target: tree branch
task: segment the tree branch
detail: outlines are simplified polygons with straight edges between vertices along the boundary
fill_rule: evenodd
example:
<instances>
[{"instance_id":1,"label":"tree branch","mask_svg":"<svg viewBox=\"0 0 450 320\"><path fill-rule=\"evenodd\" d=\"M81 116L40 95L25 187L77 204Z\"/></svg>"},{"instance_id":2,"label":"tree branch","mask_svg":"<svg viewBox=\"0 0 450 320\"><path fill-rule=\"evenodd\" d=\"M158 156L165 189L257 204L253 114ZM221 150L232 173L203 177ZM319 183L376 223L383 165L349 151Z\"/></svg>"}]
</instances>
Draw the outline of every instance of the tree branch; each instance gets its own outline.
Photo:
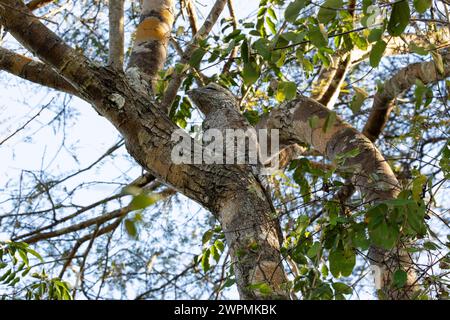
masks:
<instances>
[{"instance_id":1,"label":"tree branch","mask_svg":"<svg viewBox=\"0 0 450 320\"><path fill-rule=\"evenodd\" d=\"M142 11L139 24L136 31L135 37L135 41L129 61L128 68L132 68L137 67L141 73L145 75L147 81L154 87L158 72L161 70L166 60L168 43L174 20L173 0L142 0Z\"/></svg>"},{"instance_id":2,"label":"tree branch","mask_svg":"<svg viewBox=\"0 0 450 320\"><path fill-rule=\"evenodd\" d=\"M60 91L70 94L79 96L77 90L68 82L46 64L29 58L4 48L0 47L0 69L26 80Z\"/></svg>"},{"instance_id":3,"label":"tree branch","mask_svg":"<svg viewBox=\"0 0 450 320\"><path fill-rule=\"evenodd\" d=\"M349 52L337 52L331 57L332 62L330 68L323 68L320 73L317 81L315 85L313 85L313 92L311 97L330 109L334 106L339 96L341 87L348 72L350 70L352 58L353 49ZM352 18L354 17L356 1L354 0L350 0L348 6L347 10Z\"/></svg>"},{"instance_id":4,"label":"tree branch","mask_svg":"<svg viewBox=\"0 0 450 320\"><path fill-rule=\"evenodd\" d=\"M178 63L181 64L187 64L192 54L197 47L198 42L208 36L217 20L222 12L226 4L227 0L217 0L211 10L208 16L200 29L185 50ZM170 109L174 101L185 74L178 72L174 72L162 100L161 107L166 113L170 113Z\"/></svg>"},{"instance_id":5,"label":"tree branch","mask_svg":"<svg viewBox=\"0 0 450 320\"><path fill-rule=\"evenodd\" d=\"M27 6L30 11L33 11L42 7L54 1L55 0L33 0L28 3L27 2Z\"/></svg>"},{"instance_id":6,"label":"tree branch","mask_svg":"<svg viewBox=\"0 0 450 320\"><path fill-rule=\"evenodd\" d=\"M198 24L196 10L192 0L185 0L186 8L187 13L191 29L193 37L196 33L197 34L199 27L198 29Z\"/></svg>"},{"instance_id":7,"label":"tree branch","mask_svg":"<svg viewBox=\"0 0 450 320\"><path fill-rule=\"evenodd\" d=\"M442 54L444 72L440 73L434 61L412 64L402 69L395 75L384 83L383 87L376 93L370 113L369 117L363 129L363 134L367 136L371 141L376 141L384 128L395 105L395 98L400 95L410 88L419 80L425 85L436 82L450 76L450 52L447 51Z\"/></svg>"},{"instance_id":8,"label":"tree branch","mask_svg":"<svg viewBox=\"0 0 450 320\"><path fill-rule=\"evenodd\" d=\"M109 0L109 60L108 64L117 69L118 70L123 70L124 54L124 0Z\"/></svg>"},{"instance_id":9,"label":"tree branch","mask_svg":"<svg viewBox=\"0 0 450 320\"><path fill-rule=\"evenodd\" d=\"M21 241L28 243L28 244L35 243L39 241L60 236L66 234L85 229L91 226L96 225L101 225L111 220L124 217L131 212L135 210L132 205L128 205L120 209L115 210L97 217L89 219L79 223L70 225L70 226L53 231L44 233L38 233L37 235L26 238ZM172 189L167 189L155 194L160 201L167 198L177 193Z\"/></svg>"},{"instance_id":10,"label":"tree branch","mask_svg":"<svg viewBox=\"0 0 450 320\"><path fill-rule=\"evenodd\" d=\"M347 158L344 162L338 166L338 170L350 173L352 177L351 181L353 185L359 187L363 196L368 203L372 203L396 198L400 190L399 183L387 162L371 141L337 116L331 127L327 130L323 129L332 112L324 106L312 99L301 96L274 110L259 124L269 129L279 129L280 144L297 143L307 143L311 145L318 151L332 161L340 154L356 149L360 152L354 157ZM411 257L405 253L404 245L399 243L397 248L388 251L383 249L372 247L369 252L372 264L382 267L382 279L385 279L382 289L390 299L400 299L412 296L415 273L410 267L412 263ZM406 266L405 270L409 270L408 284L402 290L392 289L390 285L393 274L392 266ZM314 116L318 117L318 124L315 128L311 127L309 119Z\"/></svg>"}]
</instances>

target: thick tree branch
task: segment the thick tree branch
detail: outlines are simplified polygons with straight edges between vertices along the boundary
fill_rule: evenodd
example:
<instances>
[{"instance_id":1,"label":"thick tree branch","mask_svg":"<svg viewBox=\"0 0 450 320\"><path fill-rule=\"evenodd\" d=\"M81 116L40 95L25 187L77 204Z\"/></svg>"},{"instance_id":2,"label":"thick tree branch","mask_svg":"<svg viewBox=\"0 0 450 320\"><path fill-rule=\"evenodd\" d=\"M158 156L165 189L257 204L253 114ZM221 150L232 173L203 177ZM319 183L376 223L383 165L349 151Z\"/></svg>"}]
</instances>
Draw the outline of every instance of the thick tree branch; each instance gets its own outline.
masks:
<instances>
[{"instance_id":1,"label":"thick tree branch","mask_svg":"<svg viewBox=\"0 0 450 320\"><path fill-rule=\"evenodd\" d=\"M282 285L286 279L281 263L280 249L273 216L273 208L258 180L249 170L247 166L228 165L180 164L174 163L171 155L179 143L179 139L172 139L172 133L179 132L185 141L193 143L192 138L185 132L181 132L157 106L152 103L145 91L145 86L139 77L127 77L122 73L110 68L101 67L93 63L67 45L36 18L31 15L20 0L0 0L0 17L15 38L56 70L76 87L86 100L91 102L97 111L111 122L123 136L128 151L142 167L150 171L154 176L202 205L209 210L220 220L234 259L236 276L239 280L238 286L243 298L262 298L261 293L250 285L258 283L265 283L273 289L272 297L289 297ZM220 13L218 9L206 22L198 34L208 34ZM251 246L255 241L260 244L255 251ZM191 159L196 148L191 143ZM245 257L240 256L242 252L246 252ZM246 235L252 235L249 239Z\"/></svg>"},{"instance_id":2,"label":"thick tree branch","mask_svg":"<svg viewBox=\"0 0 450 320\"><path fill-rule=\"evenodd\" d=\"M228 0L216 0L216 1L209 14L202 26L185 50L183 54L178 62L180 64L187 64L192 54L198 46L198 42L208 36L216 22L223 10ZM184 73L174 72L171 80L169 83L161 103L162 110L165 110L168 114L171 107L176 97L178 90L181 85L182 81L184 77Z\"/></svg>"},{"instance_id":3,"label":"thick tree branch","mask_svg":"<svg viewBox=\"0 0 450 320\"><path fill-rule=\"evenodd\" d=\"M194 37L196 33L197 34L199 27L198 28L198 23L196 11L195 7L193 3L193 0L185 0L186 9L189 21L190 26L191 28L192 34Z\"/></svg>"},{"instance_id":4,"label":"thick tree branch","mask_svg":"<svg viewBox=\"0 0 450 320\"><path fill-rule=\"evenodd\" d=\"M28 10L33 11L42 7L52 2L54 2L54 0L33 0L27 3Z\"/></svg>"},{"instance_id":5,"label":"thick tree branch","mask_svg":"<svg viewBox=\"0 0 450 320\"><path fill-rule=\"evenodd\" d=\"M419 79L424 85L436 82L450 76L450 53L447 51L442 53L443 67L443 73L439 72L435 62L431 61L422 63L414 63L402 69L390 79L386 81L381 89L376 93L370 113L369 117L363 129L363 134L367 136L371 141L376 141L384 128L395 105L395 99L400 95L413 86Z\"/></svg>"},{"instance_id":6,"label":"thick tree branch","mask_svg":"<svg viewBox=\"0 0 450 320\"><path fill-rule=\"evenodd\" d=\"M4 48L0 48L0 69L26 80L60 91L74 95L79 95L76 89L68 82L46 64L29 58Z\"/></svg>"},{"instance_id":7,"label":"thick tree branch","mask_svg":"<svg viewBox=\"0 0 450 320\"><path fill-rule=\"evenodd\" d=\"M8 28L12 35L26 47L55 69L68 81L73 85L86 100L91 102L97 111L108 119L123 135L128 150L139 163L162 181L172 186L186 195L203 204L207 203L212 200L207 194L215 175L199 165L173 164L170 157L172 151L178 141L171 141L172 132L179 129L168 118L166 114L159 111L157 107L150 102L145 90L145 85L137 78L126 78L124 74L96 65L64 43L58 36L49 30L36 18L32 16L20 0L0 0L0 14L2 21ZM201 177L196 181L192 180L192 176Z\"/></svg>"},{"instance_id":8,"label":"thick tree branch","mask_svg":"<svg viewBox=\"0 0 450 320\"><path fill-rule=\"evenodd\" d=\"M338 117L329 130L323 130L325 122L330 116L331 111L314 100L302 96L274 110L260 123L260 127L280 130L280 144L297 143L308 143L330 160L334 160L337 155L356 149L360 152L357 156L346 159L344 163L338 166L339 171L351 173L353 185L360 188L362 194L366 201L370 203L396 198L400 190L398 182L391 168L376 147L362 134ZM412 263L411 258L405 251L400 243L398 248L388 251L372 247L370 253L372 263L382 268L383 290L390 299L401 299L412 296L414 288L411 284L415 281L415 275L411 268ZM404 270L411 270L407 285L401 291L394 289L390 286L392 280L393 266L405 266ZM320 121L316 128L311 127L309 119L316 115Z\"/></svg>"},{"instance_id":9,"label":"thick tree branch","mask_svg":"<svg viewBox=\"0 0 450 320\"><path fill-rule=\"evenodd\" d=\"M147 81L154 87L158 72L161 70L166 60L169 39L174 21L174 15L173 0L142 0L142 11L139 24L136 31L134 44L130 58L128 68L132 68L137 67L140 72L144 74Z\"/></svg>"},{"instance_id":10,"label":"thick tree branch","mask_svg":"<svg viewBox=\"0 0 450 320\"><path fill-rule=\"evenodd\" d=\"M110 65L118 70L122 70L124 61L124 0L109 0L109 65Z\"/></svg>"}]
</instances>

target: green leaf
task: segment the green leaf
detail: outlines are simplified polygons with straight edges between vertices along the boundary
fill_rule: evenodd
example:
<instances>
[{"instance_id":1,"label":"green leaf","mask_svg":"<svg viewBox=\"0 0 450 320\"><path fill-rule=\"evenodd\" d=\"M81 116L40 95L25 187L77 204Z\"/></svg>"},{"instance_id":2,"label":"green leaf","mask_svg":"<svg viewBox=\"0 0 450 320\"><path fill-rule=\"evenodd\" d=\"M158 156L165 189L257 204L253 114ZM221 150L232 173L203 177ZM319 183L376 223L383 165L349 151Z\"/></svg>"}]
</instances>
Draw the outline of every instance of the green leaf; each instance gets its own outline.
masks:
<instances>
[{"instance_id":1,"label":"green leaf","mask_svg":"<svg viewBox=\"0 0 450 320\"><path fill-rule=\"evenodd\" d=\"M390 249L394 247L398 239L399 234L399 230L397 225L393 225L388 223L383 217L381 221L377 226L371 227L369 223L369 236L372 243L378 246L382 247L386 249Z\"/></svg>"},{"instance_id":2,"label":"green leaf","mask_svg":"<svg viewBox=\"0 0 450 320\"><path fill-rule=\"evenodd\" d=\"M257 284L253 284L249 286L249 289L254 290L258 290L263 296L267 296L271 295L272 291L271 287L266 283L261 283Z\"/></svg>"},{"instance_id":3,"label":"green leaf","mask_svg":"<svg viewBox=\"0 0 450 320\"><path fill-rule=\"evenodd\" d=\"M410 43L409 46L409 50L414 53L425 56L428 55L428 51L425 48L418 46L414 43Z\"/></svg>"},{"instance_id":4,"label":"green leaf","mask_svg":"<svg viewBox=\"0 0 450 320\"><path fill-rule=\"evenodd\" d=\"M336 18L337 13L343 6L343 1L341 0L326 0L322 5L319 10L318 15L318 20L323 23L326 24Z\"/></svg>"},{"instance_id":5,"label":"green leaf","mask_svg":"<svg viewBox=\"0 0 450 320\"><path fill-rule=\"evenodd\" d=\"M402 0L404 1L395 2L393 6L389 22L388 23L387 29L390 35L395 36L400 36L408 25L410 18L410 10L409 5L407 0Z\"/></svg>"},{"instance_id":6,"label":"green leaf","mask_svg":"<svg viewBox=\"0 0 450 320\"><path fill-rule=\"evenodd\" d=\"M378 40L372 48L369 59L370 61L370 65L374 68L376 68L379 64L386 48L387 44L384 40Z\"/></svg>"},{"instance_id":7,"label":"green leaf","mask_svg":"<svg viewBox=\"0 0 450 320\"><path fill-rule=\"evenodd\" d=\"M206 249L202 256L201 263L202 269L206 272L210 270L210 264L209 260L210 256L211 253L209 249Z\"/></svg>"},{"instance_id":8,"label":"green leaf","mask_svg":"<svg viewBox=\"0 0 450 320\"><path fill-rule=\"evenodd\" d=\"M336 112L332 111L330 111L324 123L323 130L324 133L326 133L332 128L336 121L337 117Z\"/></svg>"},{"instance_id":9,"label":"green leaf","mask_svg":"<svg viewBox=\"0 0 450 320\"><path fill-rule=\"evenodd\" d=\"M258 79L260 74L256 64L257 63L251 62L244 64L242 75L245 85L249 86L256 82Z\"/></svg>"},{"instance_id":10,"label":"green leaf","mask_svg":"<svg viewBox=\"0 0 450 320\"><path fill-rule=\"evenodd\" d=\"M369 248L370 244L370 242L366 235L365 230L364 228L353 233L352 238L352 242L354 246L363 250L367 250Z\"/></svg>"},{"instance_id":11,"label":"green leaf","mask_svg":"<svg viewBox=\"0 0 450 320\"><path fill-rule=\"evenodd\" d=\"M412 196L414 200L419 201L421 198L423 188L427 181L427 177L424 175L420 174L413 180L412 189Z\"/></svg>"},{"instance_id":12,"label":"green leaf","mask_svg":"<svg viewBox=\"0 0 450 320\"><path fill-rule=\"evenodd\" d=\"M143 193L136 196L134 196L130 204L132 210L139 210L144 209L154 204L157 200L155 196L149 195Z\"/></svg>"},{"instance_id":13,"label":"green leaf","mask_svg":"<svg viewBox=\"0 0 450 320\"><path fill-rule=\"evenodd\" d=\"M444 174L444 178L445 176L448 180L450 177L450 144L448 141L445 146L443 148L441 152L442 154L441 160L439 161L439 165L441 168Z\"/></svg>"},{"instance_id":14,"label":"green leaf","mask_svg":"<svg viewBox=\"0 0 450 320\"><path fill-rule=\"evenodd\" d=\"M277 101L282 102L285 100L292 100L290 99L296 98L295 97L297 93L297 85L293 82L279 82L275 98L276 96Z\"/></svg>"},{"instance_id":15,"label":"green leaf","mask_svg":"<svg viewBox=\"0 0 450 320\"><path fill-rule=\"evenodd\" d=\"M224 250L224 243L220 240L216 240L214 244L214 245L217 249L219 252L223 252Z\"/></svg>"},{"instance_id":16,"label":"green leaf","mask_svg":"<svg viewBox=\"0 0 450 320\"><path fill-rule=\"evenodd\" d=\"M29 262L28 255L27 257L27 252L21 249L20 250L19 248L18 253L24 263L28 266Z\"/></svg>"},{"instance_id":17,"label":"green leaf","mask_svg":"<svg viewBox=\"0 0 450 320\"><path fill-rule=\"evenodd\" d=\"M381 40L382 35L384 30L377 28L371 30L368 36L368 41L371 42L375 42Z\"/></svg>"},{"instance_id":18,"label":"green leaf","mask_svg":"<svg viewBox=\"0 0 450 320\"><path fill-rule=\"evenodd\" d=\"M320 242L314 242L307 252L307 256L312 259L313 258L317 256L320 251L321 247L321 246Z\"/></svg>"},{"instance_id":19,"label":"green leaf","mask_svg":"<svg viewBox=\"0 0 450 320\"><path fill-rule=\"evenodd\" d=\"M360 149L357 147L347 151L339 153L335 156L334 161L341 164L344 162L343 160L356 157L357 156L360 154Z\"/></svg>"},{"instance_id":20,"label":"green leaf","mask_svg":"<svg viewBox=\"0 0 450 320\"><path fill-rule=\"evenodd\" d=\"M190 65L194 68L198 68L206 52L203 48L197 48L192 54L189 61L189 65Z\"/></svg>"},{"instance_id":21,"label":"green leaf","mask_svg":"<svg viewBox=\"0 0 450 320\"><path fill-rule=\"evenodd\" d=\"M137 228L135 222L131 219L126 219L124 222L126 231L130 237L135 238L137 238Z\"/></svg>"},{"instance_id":22,"label":"green leaf","mask_svg":"<svg viewBox=\"0 0 450 320\"><path fill-rule=\"evenodd\" d=\"M326 264L323 264L321 268L321 272L324 278L328 277L329 273L329 272L328 268Z\"/></svg>"},{"instance_id":23,"label":"green leaf","mask_svg":"<svg viewBox=\"0 0 450 320\"><path fill-rule=\"evenodd\" d=\"M270 30L274 35L277 34L276 27L275 23L274 23L270 17L266 17L266 22Z\"/></svg>"},{"instance_id":24,"label":"green leaf","mask_svg":"<svg viewBox=\"0 0 450 320\"><path fill-rule=\"evenodd\" d=\"M263 57L266 61L270 60L271 56L271 52L269 46L269 42L267 39L261 38L260 37L253 45L253 47L259 55Z\"/></svg>"},{"instance_id":25,"label":"green leaf","mask_svg":"<svg viewBox=\"0 0 450 320\"><path fill-rule=\"evenodd\" d=\"M406 211L406 215L408 224L411 229L416 233L420 235L424 235L426 232L426 226L424 221L425 215L424 204L421 205L424 207L420 207L416 204L412 205L409 205L407 210Z\"/></svg>"},{"instance_id":26,"label":"green leaf","mask_svg":"<svg viewBox=\"0 0 450 320\"><path fill-rule=\"evenodd\" d=\"M304 32L296 32L290 31L281 34L281 37L290 42L295 43L299 43L304 40L305 34Z\"/></svg>"},{"instance_id":27,"label":"green leaf","mask_svg":"<svg viewBox=\"0 0 450 320\"><path fill-rule=\"evenodd\" d=\"M332 286L334 290L335 290L337 294L352 294L353 290L351 287L346 284L338 282L334 283L332 283Z\"/></svg>"},{"instance_id":28,"label":"green leaf","mask_svg":"<svg viewBox=\"0 0 450 320\"><path fill-rule=\"evenodd\" d=\"M397 288L401 288L406 284L407 278L407 273L404 271L399 269L395 271L393 277L393 285Z\"/></svg>"},{"instance_id":29,"label":"green leaf","mask_svg":"<svg viewBox=\"0 0 450 320\"><path fill-rule=\"evenodd\" d=\"M368 43L366 38L362 36L355 32L350 33L350 37L352 41L356 46L358 48L365 51L368 47Z\"/></svg>"},{"instance_id":30,"label":"green leaf","mask_svg":"<svg viewBox=\"0 0 450 320\"><path fill-rule=\"evenodd\" d=\"M268 15L276 21L278 20L278 19L275 12L272 7L268 7L267 14L268 12Z\"/></svg>"},{"instance_id":31,"label":"green leaf","mask_svg":"<svg viewBox=\"0 0 450 320\"><path fill-rule=\"evenodd\" d=\"M245 64L249 62L250 54L248 44L248 42L246 38L242 43L241 48L241 56L242 60L244 63Z\"/></svg>"},{"instance_id":32,"label":"green leaf","mask_svg":"<svg viewBox=\"0 0 450 320\"><path fill-rule=\"evenodd\" d=\"M287 7L284 14L285 18L287 22L295 22L302 8L303 9L305 6L305 0L294 0L296 1L292 1Z\"/></svg>"},{"instance_id":33,"label":"green leaf","mask_svg":"<svg viewBox=\"0 0 450 320\"><path fill-rule=\"evenodd\" d=\"M203 234L202 239L202 243L203 245L210 241L210 240L212 237L214 233L214 231L210 229L210 230L207 231Z\"/></svg>"},{"instance_id":34,"label":"green leaf","mask_svg":"<svg viewBox=\"0 0 450 320\"><path fill-rule=\"evenodd\" d=\"M399 234L399 226L396 224L390 224L386 219L389 212L389 208L386 204L382 203L374 206L367 211L366 216L366 221L368 224L369 237L371 241L371 243L386 249L391 249L396 244Z\"/></svg>"},{"instance_id":35,"label":"green leaf","mask_svg":"<svg viewBox=\"0 0 450 320\"><path fill-rule=\"evenodd\" d=\"M433 91L425 85L418 79L417 78L415 82L416 86L414 92L415 102L415 106L418 110L422 104L425 97L425 99L424 107L426 107L432 102L433 96Z\"/></svg>"},{"instance_id":36,"label":"green leaf","mask_svg":"<svg viewBox=\"0 0 450 320\"><path fill-rule=\"evenodd\" d=\"M290 255L293 261L300 265L305 265L309 262L308 261L305 256L301 253L301 249L300 246L297 246L294 251Z\"/></svg>"},{"instance_id":37,"label":"green leaf","mask_svg":"<svg viewBox=\"0 0 450 320\"><path fill-rule=\"evenodd\" d=\"M428 9L431 7L432 1L433 0L414 0L414 7L418 13L423 13Z\"/></svg>"},{"instance_id":38,"label":"green leaf","mask_svg":"<svg viewBox=\"0 0 450 320\"><path fill-rule=\"evenodd\" d=\"M300 193L305 203L309 203L311 200L311 187L307 179L305 178L304 173L301 167L298 167L295 171L293 177L294 181L300 186Z\"/></svg>"},{"instance_id":39,"label":"green leaf","mask_svg":"<svg viewBox=\"0 0 450 320\"><path fill-rule=\"evenodd\" d=\"M220 259L220 253L216 246L213 245L210 249L212 257L217 263Z\"/></svg>"},{"instance_id":40,"label":"green leaf","mask_svg":"<svg viewBox=\"0 0 450 320\"><path fill-rule=\"evenodd\" d=\"M430 241L428 241L423 244L423 248L429 250L433 251L434 250L438 250L440 247L436 244Z\"/></svg>"},{"instance_id":41,"label":"green leaf","mask_svg":"<svg viewBox=\"0 0 450 320\"><path fill-rule=\"evenodd\" d=\"M344 250L342 249L338 249L334 250L331 250L329 256L329 268L331 272L334 277L338 278L342 276L346 277L351 275L356 262L356 257L355 252L351 249Z\"/></svg>"},{"instance_id":42,"label":"green leaf","mask_svg":"<svg viewBox=\"0 0 450 320\"><path fill-rule=\"evenodd\" d=\"M436 67L439 72L439 73L443 75L445 72L443 59L441 55L441 54L436 51L432 51L431 53Z\"/></svg>"},{"instance_id":43,"label":"green leaf","mask_svg":"<svg viewBox=\"0 0 450 320\"><path fill-rule=\"evenodd\" d=\"M309 29L308 36L310 41L315 47L320 48L326 47L328 44L328 36L324 27L322 23L318 26L313 26Z\"/></svg>"},{"instance_id":44,"label":"green leaf","mask_svg":"<svg viewBox=\"0 0 450 320\"><path fill-rule=\"evenodd\" d=\"M357 87L354 86L355 94L352 99L350 106L350 108L354 114L356 114L360 111L363 104L369 95L364 89Z\"/></svg>"}]
</instances>

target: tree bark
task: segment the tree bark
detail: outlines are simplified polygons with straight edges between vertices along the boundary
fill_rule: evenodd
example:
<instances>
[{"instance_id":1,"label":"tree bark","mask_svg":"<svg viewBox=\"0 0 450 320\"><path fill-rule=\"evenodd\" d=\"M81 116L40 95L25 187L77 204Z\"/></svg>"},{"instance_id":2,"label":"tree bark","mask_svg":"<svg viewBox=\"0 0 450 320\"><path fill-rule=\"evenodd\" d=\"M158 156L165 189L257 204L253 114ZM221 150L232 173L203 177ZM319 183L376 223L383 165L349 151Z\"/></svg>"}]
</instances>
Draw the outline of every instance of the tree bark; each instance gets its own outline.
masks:
<instances>
[{"instance_id":1,"label":"tree bark","mask_svg":"<svg viewBox=\"0 0 450 320\"><path fill-rule=\"evenodd\" d=\"M47 65L38 61L33 60L25 56L13 52L7 49L0 47L0 69L26 80L73 95L79 95L77 90L68 82L56 72Z\"/></svg>"},{"instance_id":2,"label":"tree bark","mask_svg":"<svg viewBox=\"0 0 450 320\"><path fill-rule=\"evenodd\" d=\"M390 79L385 81L381 89L376 93L370 113L369 117L363 129L363 134L367 136L371 141L376 141L389 120L389 117L395 105L395 99L400 95L409 89L419 80L425 85L436 82L450 76L450 53L445 51L442 55L443 65L443 73L439 72L435 62L431 61L422 63L414 63L402 69Z\"/></svg>"},{"instance_id":3,"label":"tree bark","mask_svg":"<svg viewBox=\"0 0 450 320\"><path fill-rule=\"evenodd\" d=\"M395 199L400 191L399 184L391 168L381 154L369 139L338 117L329 130L323 130L324 124L331 112L329 109L312 99L302 96L272 111L269 115L260 122L259 127L264 127L270 129L278 129L280 136L280 144L299 143L308 143L318 151L332 161L340 154L356 149L360 152L353 158L347 158L343 164L339 166L339 171L348 172L352 175L352 184L360 189L362 195L368 203L376 203L384 200ZM379 248L372 247L369 252L370 263L378 267L381 273L381 289L384 295L391 299L404 299L412 297L414 292L415 272L411 269L412 261L410 256L405 252L403 244L399 244L397 248L390 251ZM408 282L402 290L395 289L391 286L393 273L399 265L409 272ZM313 116L319 117L319 125L315 129L310 126L309 120Z\"/></svg>"},{"instance_id":4,"label":"tree bark","mask_svg":"<svg viewBox=\"0 0 450 320\"><path fill-rule=\"evenodd\" d=\"M169 155L177 142L171 140L172 133L178 129L159 108L150 101L144 90L138 88L146 83L135 83L121 72L93 64L80 54L69 47L37 19L31 15L20 0L0 0L0 14L2 21L17 40L60 73L64 78L74 86L85 99L90 102L97 111L114 125L124 138L127 149L140 165L165 183L199 203L212 212L220 221L232 253L239 291L243 299L270 298L289 298L288 294L283 288L285 276L279 251L279 240L270 203L262 196L264 193L255 177L245 168L237 166L174 164ZM251 286L263 283L271 289L271 295L263 296L256 287Z\"/></svg>"},{"instance_id":5,"label":"tree bark","mask_svg":"<svg viewBox=\"0 0 450 320\"><path fill-rule=\"evenodd\" d=\"M280 235L277 231L276 215L263 187L248 165L175 164L170 156L177 142L172 140L172 134L179 128L168 119L165 111L152 102L148 94L148 83L112 68L99 66L71 48L33 16L21 0L0 0L0 13L1 21L16 39L51 67L103 116L114 125L124 138L127 149L140 165L161 181L210 210L220 222L229 246L241 298L248 299L271 298L290 298L284 285L286 278L280 253ZM397 179L381 154L367 138L338 117L329 130L323 130L323 125L330 114L330 110L313 100L305 97L300 97L275 109L259 124L267 128L280 130L280 144L285 145L308 143L332 161L339 154L358 148L360 154L346 160L339 170L352 172L353 184L359 187L367 202L375 202L395 198L399 190ZM167 6L170 1L148 1L147 5L161 4L159 12L145 9L138 29L132 66L136 66L153 80L165 57L167 29L173 23L173 14ZM392 292L389 286L392 275L391 263L404 264L402 257L375 248L376 254L372 255L374 264L385 265L383 289L390 298L401 298L410 293L408 287L402 294ZM218 0L204 25L185 53L193 49L198 38L207 36L227 1ZM319 119L319 127L311 128L308 119L315 114ZM158 61L145 59L151 51L158 47ZM267 297L254 286L264 284L271 290ZM171 87L178 89L182 76L178 75ZM229 115L242 118L238 111L229 109ZM152 44L149 49L145 43ZM186 132L185 138L190 139ZM197 142L190 140L192 145Z\"/></svg>"},{"instance_id":6,"label":"tree bark","mask_svg":"<svg viewBox=\"0 0 450 320\"><path fill-rule=\"evenodd\" d=\"M223 10L226 4L227 0L216 0L216 1L207 17L199 31L196 34L186 48L183 55L179 59L178 64L187 64L190 58L193 53L198 47L198 42L208 36L216 22ZM169 83L163 98L161 104L162 109L168 113L172 105L175 100L178 90L181 85L182 81L184 77L184 73L178 72L175 71L170 82Z\"/></svg>"},{"instance_id":7,"label":"tree bark","mask_svg":"<svg viewBox=\"0 0 450 320\"><path fill-rule=\"evenodd\" d=\"M137 67L141 73L145 75L145 79L154 87L158 73L162 68L166 60L169 39L174 21L174 15L173 0L143 0L142 5L140 21L135 34L135 40L128 66L128 68Z\"/></svg>"},{"instance_id":8,"label":"tree bark","mask_svg":"<svg viewBox=\"0 0 450 320\"><path fill-rule=\"evenodd\" d=\"M109 65L119 70L122 70L124 61L124 0L109 0Z\"/></svg>"}]
</instances>

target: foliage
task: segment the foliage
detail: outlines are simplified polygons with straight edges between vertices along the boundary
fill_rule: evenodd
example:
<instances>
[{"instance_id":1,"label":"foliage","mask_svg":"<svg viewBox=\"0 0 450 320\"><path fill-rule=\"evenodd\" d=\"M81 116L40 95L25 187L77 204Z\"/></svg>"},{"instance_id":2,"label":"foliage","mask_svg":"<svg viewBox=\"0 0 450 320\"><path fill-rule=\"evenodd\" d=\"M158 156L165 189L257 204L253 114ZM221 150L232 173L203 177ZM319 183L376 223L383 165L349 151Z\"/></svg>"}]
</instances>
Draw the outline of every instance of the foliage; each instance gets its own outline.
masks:
<instances>
[{"instance_id":1,"label":"foliage","mask_svg":"<svg viewBox=\"0 0 450 320\"><path fill-rule=\"evenodd\" d=\"M82 298L134 298L137 291L144 298L232 298L236 281L223 232L215 219L184 198L175 196L170 201L156 195L166 188L155 183L151 191L140 188L122 188L143 172L121 146L94 161L83 156L79 146L90 145L90 139L78 138L78 113L85 105L48 92L57 99L49 107L53 117L42 122L63 142L53 158L39 170L23 166L20 171L8 176L1 188L2 198L1 232L25 240L35 236L77 225L126 207L129 211L83 228L40 240L36 245L48 266L45 271L31 272L31 259L40 260L40 256L23 242L0 243L0 282L7 298L48 299L71 299L70 287L80 281ZM396 97L393 113L381 137L376 143L401 182L402 190L396 199L366 204L357 189L344 203L336 194L348 186L349 173L339 169L350 159L358 156L360 150L351 150L336 157L332 163L306 146L304 154L290 163L286 172L269 177L275 210L274 215L280 220L285 237L282 249L283 263L290 276L288 287L302 299L354 299L372 283L368 273L367 249L372 245L392 250L401 240L415 243L408 250L419 263L421 289L416 298L447 299L449 294L448 271L450 267L448 212L450 149L448 137L450 81L428 83L417 79L411 82L412 87ZM242 111L251 124L256 124L263 116L283 103L302 95L310 96L322 88L316 81L324 69L333 68L337 53L363 52L341 84L339 95L333 109L322 123L316 114L308 119L309 126L325 134L329 133L339 116L360 130L364 125L375 94L382 92L383 84L404 66L425 61L434 61L438 73L442 74L446 66L438 48L427 36L434 31L442 33L447 22L437 9L445 4L440 0L356 1L354 15L349 8L352 1L259 0L254 14L247 17L240 15L236 27L227 12L210 35L200 41L186 63L181 64L175 49L170 45L168 60L155 85L156 100L160 101L175 73L185 75L168 117L180 127L193 133L202 120L185 93L201 82L217 82L230 89L239 97ZM66 8L53 3L37 12L43 15L55 10L54 20L65 40L97 62L107 63L107 7L104 1L85 1ZM185 14L179 14L171 39L183 47L193 39ZM127 48L131 48L133 33L139 20L139 6L133 1L126 5ZM392 287L402 288L406 281L406 271L399 269L394 271ZM399 58L391 52L392 41L398 41L408 53ZM40 126L29 127L24 143L28 148ZM254 284L262 295L271 293L265 284ZM70 267L64 264L75 248ZM80 200L98 195L90 204ZM232 65L225 73L222 67L229 61ZM11 85L9 78L1 78L2 82ZM418 35L417 40L410 40L410 35Z\"/></svg>"},{"instance_id":2,"label":"foliage","mask_svg":"<svg viewBox=\"0 0 450 320\"><path fill-rule=\"evenodd\" d=\"M30 255L43 263L42 257L25 243L21 242L9 242L0 242L0 270L3 271L0 275L0 284L4 286L13 287L19 286L21 282L26 282L26 285L20 289L23 298L27 299L42 300L46 299L51 300L71 300L72 297L68 283L65 282L58 278L50 278L43 269L40 273L35 272L28 276L33 267L30 263ZM30 277L36 279L35 281L30 281ZM7 298L7 294L3 294L3 298Z\"/></svg>"}]
</instances>

